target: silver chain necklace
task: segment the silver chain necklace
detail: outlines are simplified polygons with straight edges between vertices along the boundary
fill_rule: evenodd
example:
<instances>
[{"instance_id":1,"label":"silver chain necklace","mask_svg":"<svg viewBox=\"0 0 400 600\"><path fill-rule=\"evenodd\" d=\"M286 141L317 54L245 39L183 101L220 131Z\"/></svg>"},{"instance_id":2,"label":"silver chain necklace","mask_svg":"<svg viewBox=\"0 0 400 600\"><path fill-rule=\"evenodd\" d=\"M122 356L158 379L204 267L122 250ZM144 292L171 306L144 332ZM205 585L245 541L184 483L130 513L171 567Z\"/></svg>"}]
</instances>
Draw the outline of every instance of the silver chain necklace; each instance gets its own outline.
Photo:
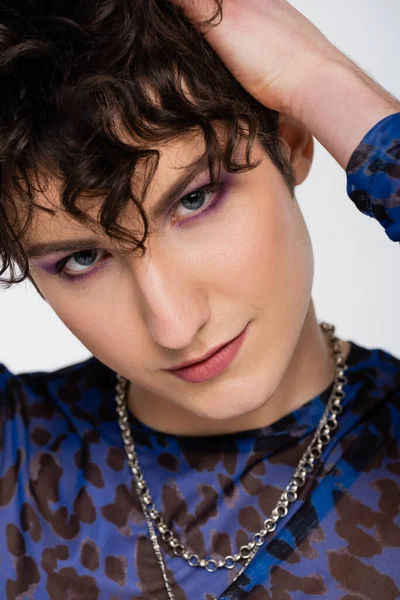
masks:
<instances>
[{"instance_id":1,"label":"silver chain necklace","mask_svg":"<svg viewBox=\"0 0 400 600\"><path fill-rule=\"evenodd\" d=\"M269 518L265 519L261 530L252 536L251 540L240 548L237 554L227 556L221 560L202 558L192 552L181 543L176 535L168 526L154 503L138 461L126 405L126 397L127 379L117 374L116 395L115 399L118 419L129 465L133 475L136 491L138 495L149 532L151 541L162 575L164 584L169 600L176 600L168 580L166 568L156 531L158 531L162 539L172 549L174 556L183 558L192 567L200 567L211 573L221 568L232 569L241 561L245 563L236 578L242 573L264 543L267 535L275 530L277 521L287 515L290 505L298 498L298 490L305 485L307 476L312 472L322 453L322 448L330 442L331 434L338 426L337 417L342 411L341 403L345 395L343 388L348 381L344 374L347 368L339 339L335 337L335 326L322 322L320 326L329 339L332 346L336 374L332 392L314 435L298 464L291 479L279 499Z\"/></svg>"}]
</instances>

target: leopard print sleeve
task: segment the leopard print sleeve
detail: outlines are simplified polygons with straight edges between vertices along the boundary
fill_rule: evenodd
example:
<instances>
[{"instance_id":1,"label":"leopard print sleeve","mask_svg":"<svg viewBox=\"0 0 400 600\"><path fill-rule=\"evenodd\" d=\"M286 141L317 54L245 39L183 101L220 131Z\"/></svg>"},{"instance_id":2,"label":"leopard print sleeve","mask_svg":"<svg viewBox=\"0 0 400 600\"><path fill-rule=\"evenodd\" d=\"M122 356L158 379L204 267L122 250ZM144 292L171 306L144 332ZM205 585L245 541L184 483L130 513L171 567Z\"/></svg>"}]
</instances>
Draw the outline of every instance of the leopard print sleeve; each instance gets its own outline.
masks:
<instances>
[{"instance_id":1,"label":"leopard print sleeve","mask_svg":"<svg viewBox=\"0 0 400 600\"><path fill-rule=\"evenodd\" d=\"M346 168L347 176L347 191L350 198L361 212L378 220L385 229L387 235L391 240L400 242L400 112L379 121L366 135L353 153Z\"/></svg>"}]
</instances>

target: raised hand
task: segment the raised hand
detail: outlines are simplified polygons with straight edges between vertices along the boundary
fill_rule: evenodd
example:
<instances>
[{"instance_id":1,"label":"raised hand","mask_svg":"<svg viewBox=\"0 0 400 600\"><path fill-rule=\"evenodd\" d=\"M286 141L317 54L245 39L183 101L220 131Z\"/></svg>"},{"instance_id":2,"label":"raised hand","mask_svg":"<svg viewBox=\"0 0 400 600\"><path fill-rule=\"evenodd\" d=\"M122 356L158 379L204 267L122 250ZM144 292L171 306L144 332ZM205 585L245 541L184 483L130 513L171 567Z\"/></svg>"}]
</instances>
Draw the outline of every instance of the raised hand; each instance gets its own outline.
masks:
<instances>
[{"instance_id":1,"label":"raised hand","mask_svg":"<svg viewBox=\"0 0 400 600\"><path fill-rule=\"evenodd\" d=\"M169 0L174 4L183 9L188 18L197 26L241 85L259 101L266 106L285 113L298 120L323 144L342 167L346 166L352 152L370 128L381 119L400 110L400 103L375 82L335 46L304 16L285 0ZM218 4L222 4L223 18L215 27L200 24L215 15ZM327 1L326 10L330 7Z\"/></svg>"},{"instance_id":2,"label":"raised hand","mask_svg":"<svg viewBox=\"0 0 400 600\"><path fill-rule=\"evenodd\" d=\"M200 23L214 15L218 4L217 0L172 0L174 4L182 8L190 20L197 25L211 45L235 77L247 91L263 104L273 109L291 114L296 104L296 92L305 85L310 74L322 65L331 61L344 62L349 61L309 20L285 0L223 0L223 20L215 26L202 26Z\"/></svg>"}]
</instances>

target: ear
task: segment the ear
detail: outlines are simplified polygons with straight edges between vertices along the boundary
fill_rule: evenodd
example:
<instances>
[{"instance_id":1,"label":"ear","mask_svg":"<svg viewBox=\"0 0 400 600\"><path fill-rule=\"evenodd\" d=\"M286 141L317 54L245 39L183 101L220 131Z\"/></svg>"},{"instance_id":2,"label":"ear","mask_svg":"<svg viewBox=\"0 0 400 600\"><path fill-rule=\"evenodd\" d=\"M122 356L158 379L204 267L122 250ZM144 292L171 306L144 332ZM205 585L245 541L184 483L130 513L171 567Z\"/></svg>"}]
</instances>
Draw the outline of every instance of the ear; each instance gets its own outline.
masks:
<instances>
[{"instance_id":1,"label":"ear","mask_svg":"<svg viewBox=\"0 0 400 600\"><path fill-rule=\"evenodd\" d=\"M304 127L301 123L280 112L279 125L282 142L286 151L288 160L291 164L295 175L296 185L299 185L305 181L311 169L314 153L314 140L312 136Z\"/></svg>"}]
</instances>

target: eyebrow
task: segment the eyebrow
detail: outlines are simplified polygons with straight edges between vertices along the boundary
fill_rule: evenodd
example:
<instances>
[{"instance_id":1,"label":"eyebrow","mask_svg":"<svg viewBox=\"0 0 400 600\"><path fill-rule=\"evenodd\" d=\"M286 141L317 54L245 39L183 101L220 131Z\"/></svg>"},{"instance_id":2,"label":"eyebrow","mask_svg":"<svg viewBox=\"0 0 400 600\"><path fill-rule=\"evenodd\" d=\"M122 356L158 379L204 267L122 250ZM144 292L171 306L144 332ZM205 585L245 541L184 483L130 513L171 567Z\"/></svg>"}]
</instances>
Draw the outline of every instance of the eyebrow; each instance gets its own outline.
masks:
<instances>
[{"instance_id":1,"label":"eyebrow","mask_svg":"<svg viewBox=\"0 0 400 600\"><path fill-rule=\"evenodd\" d=\"M184 192L193 179L202 174L209 168L209 161L208 156L206 153L194 166L185 168L184 174L167 189L150 211L150 218L156 220L166 212L174 201L178 197ZM97 237L76 239L76 238L51 242L28 243L25 250L26 254L29 259L37 258L52 254L63 252L76 252L83 249L90 250L98 248L101 243Z\"/></svg>"},{"instance_id":2,"label":"eyebrow","mask_svg":"<svg viewBox=\"0 0 400 600\"><path fill-rule=\"evenodd\" d=\"M150 215L152 219L156 220L166 212L170 206L187 188L194 178L202 174L207 170L209 162L209 158L206 153L195 165L191 167L189 166L185 168L185 173L167 189L165 193L160 198L151 210Z\"/></svg>"},{"instance_id":3,"label":"eyebrow","mask_svg":"<svg viewBox=\"0 0 400 600\"><path fill-rule=\"evenodd\" d=\"M65 252L69 252L73 253L83 249L88 250L96 249L101 245L98 238L85 238L79 239L76 238L68 240L63 240L52 242L37 243L29 244L25 250L26 254L29 259L43 257L47 255Z\"/></svg>"}]
</instances>

